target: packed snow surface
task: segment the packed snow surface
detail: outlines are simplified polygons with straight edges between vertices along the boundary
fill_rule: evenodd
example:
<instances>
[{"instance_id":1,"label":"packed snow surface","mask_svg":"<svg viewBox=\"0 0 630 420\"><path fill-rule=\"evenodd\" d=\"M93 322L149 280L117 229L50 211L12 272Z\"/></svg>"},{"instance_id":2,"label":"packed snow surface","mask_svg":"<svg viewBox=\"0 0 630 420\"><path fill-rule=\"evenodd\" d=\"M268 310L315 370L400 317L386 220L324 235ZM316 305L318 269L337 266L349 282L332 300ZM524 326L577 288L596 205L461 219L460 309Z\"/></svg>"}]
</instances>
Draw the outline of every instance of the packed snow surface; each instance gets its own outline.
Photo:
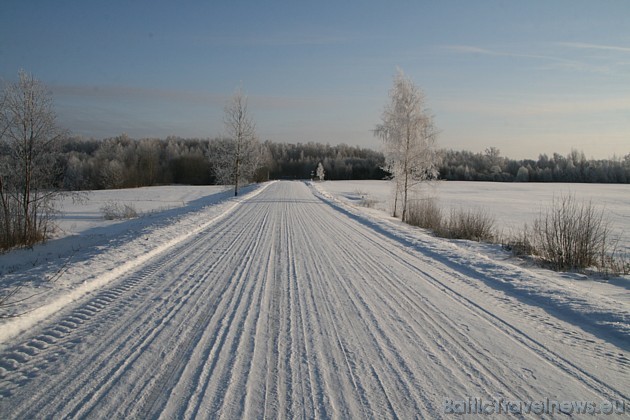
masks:
<instances>
[{"instance_id":1,"label":"packed snow surface","mask_svg":"<svg viewBox=\"0 0 630 420\"><path fill-rule=\"evenodd\" d=\"M629 324L630 306L623 294L589 296L571 285L581 280L529 270L501 258L491 258L464 243L444 241L343 203L325 191L301 182L276 182L263 185L238 198L216 195L206 201L125 224L127 230L102 242L87 243L68 260L59 279L46 285L46 275L63 264L55 260L37 267L15 266L11 279L32 276L27 290L41 290L52 297L24 301L30 312L0 324L0 417L5 418L376 418L445 418L444 400L474 398L532 401L621 401L630 398Z\"/></svg>"}]
</instances>

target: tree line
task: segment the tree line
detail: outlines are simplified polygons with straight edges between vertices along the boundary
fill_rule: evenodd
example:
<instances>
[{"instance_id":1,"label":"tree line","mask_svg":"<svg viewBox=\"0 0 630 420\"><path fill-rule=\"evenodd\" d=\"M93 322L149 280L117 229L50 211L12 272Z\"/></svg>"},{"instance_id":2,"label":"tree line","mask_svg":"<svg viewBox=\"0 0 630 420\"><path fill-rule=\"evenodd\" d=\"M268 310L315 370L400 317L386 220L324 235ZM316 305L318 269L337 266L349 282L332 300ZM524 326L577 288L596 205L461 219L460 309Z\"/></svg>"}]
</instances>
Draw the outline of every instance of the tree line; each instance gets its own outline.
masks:
<instances>
[{"instance_id":1,"label":"tree line","mask_svg":"<svg viewBox=\"0 0 630 420\"><path fill-rule=\"evenodd\" d=\"M389 174L383 169L385 161L383 153L367 148L363 148L344 144L334 145L313 142L303 143L279 143L269 141L265 143L268 149L270 162L269 169L269 178L274 179L308 179L314 177L319 163L321 163L327 180L339 180L382 179Z\"/></svg>"},{"instance_id":2,"label":"tree line","mask_svg":"<svg viewBox=\"0 0 630 420\"><path fill-rule=\"evenodd\" d=\"M440 178L445 180L511 182L555 182L578 183L630 183L630 153L622 157L615 157L608 159L587 159L582 151L573 150L565 156L557 153L551 155L541 154L537 160L530 159L516 160L501 156L499 149L492 147L482 152L458 151L448 150L441 153L442 158L439 166Z\"/></svg>"},{"instance_id":3,"label":"tree line","mask_svg":"<svg viewBox=\"0 0 630 420\"><path fill-rule=\"evenodd\" d=\"M225 180L218 179L216 157L226 155L223 151L224 139L189 139L170 136L165 139L133 139L124 134L119 136L100 140L73 137L64 139L58 159L60 177L57 181L64 189L73 190L128 188L156 185L178 184L205 185L220 183L230 183L228 175ZM384 160L382 153L369 149L342 144L333 146L319 143L279 143L268 141L261 144L260 162L251 177L252 181L264 181L270 179L310 179L319 163L323 165L328 180L372 179L382 179L388 174L383 170Z\"/></svg>"},{"instance_id":4,"label":"tree line","mask_svg":"<svg viewBox=\"0 0 630 420\"><path fill-rule=\"evenodd\" d=\"M212 156L222 156L220 139L189 139L170 136L165 139L133 139L124 134L116 137L99 140L72 137L64 139L57 161L57 182L63 189L77 190L121 188L174 184L207 185L219 183L214 170ZM483 152L438 150L438 179L464 181L523 182L630 183L630 153L623 158L599 159L587 159L584 154L575 150L566 155L555 153L550 156L542 153L537 160L530 159L518 160L502 156L497 148L490 148ZM253 176L253 181L264 181L268 179L311 179L321 161L327 180L385 179L390 175L385 166L385 158L382 152L356 146L315 143L283 143L267 141L262 144L261 164Z\"/></svg>"}]
</instances>

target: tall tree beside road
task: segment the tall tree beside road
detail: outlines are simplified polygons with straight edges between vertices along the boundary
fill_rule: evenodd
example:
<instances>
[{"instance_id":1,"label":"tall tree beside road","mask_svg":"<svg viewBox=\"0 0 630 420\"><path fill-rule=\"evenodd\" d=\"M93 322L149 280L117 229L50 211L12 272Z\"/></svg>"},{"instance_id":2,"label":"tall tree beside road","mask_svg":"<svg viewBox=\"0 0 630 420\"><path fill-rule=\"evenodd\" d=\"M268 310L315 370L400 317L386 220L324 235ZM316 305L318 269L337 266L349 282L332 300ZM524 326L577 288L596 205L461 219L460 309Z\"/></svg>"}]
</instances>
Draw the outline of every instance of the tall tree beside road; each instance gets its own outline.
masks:
<instances>
[{"instance_id":1,"label":"tall tree beside road","mask_svg":"<svg viewBox=\"0 0 630 420\"><path fill-rule=\"evenodd\" d=\"M401 199L402 221L406 220L410 191L421 182L438 177L438 155L436 151L436 145L437 131L434 125L432 117L425 108L425 95L400 69L395 77L393 86L389 93L389 102L382 113L382 122L375 127L374 134L383 141L385 158L386 163L385 168L392 176L395 182L394 216L398 214L398 204Z\"/></svg>"},{"instance_id":2,"label":"tall tree beside road","mask_svg":"<svg viewBox=\"0 0 630 420\"><path fill-rule=\"evenodd\" d=\"M255 131L255 124L249 114L248 109L247 98L239 87L226 106L224 112L224 122L228 138L218 144L218 155L215 159L215 174L219 182L227 184L234 183L234 195L237 196L239 185L252 179L260 163L261 150Z\"/></svg>"},{"instance_id":3,"label":"tall tree beside road","mask_svg":"<svg viewBox=\"0 0 630 420\"><path fill-rule=\"evenodd\" d=\"M52 98L45 85L26 72L20 70L17 82L4 84L0 98L0 240L0 247L7 248L19 245L30 245L45 238L48 230L51 200L60 191L54 187L60 175L60 168L58 164L59 148L64 132L57 127Z\"/></svg>"}]
</instances>

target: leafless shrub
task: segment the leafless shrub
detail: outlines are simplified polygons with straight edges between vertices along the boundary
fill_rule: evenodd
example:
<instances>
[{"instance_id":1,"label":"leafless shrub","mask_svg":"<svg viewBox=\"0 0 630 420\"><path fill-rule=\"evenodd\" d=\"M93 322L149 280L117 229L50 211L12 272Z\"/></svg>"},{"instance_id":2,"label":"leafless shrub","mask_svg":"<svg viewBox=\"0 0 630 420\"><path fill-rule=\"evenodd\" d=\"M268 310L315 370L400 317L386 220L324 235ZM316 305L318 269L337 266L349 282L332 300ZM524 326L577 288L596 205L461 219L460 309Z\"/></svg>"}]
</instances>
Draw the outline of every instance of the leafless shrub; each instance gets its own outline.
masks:
<instances>
[{"instance_id":1,"label":"leafless shrub","mask_svg":"<svg viewBox=\"0 0 630 420\"><path fill-rule=\"evenodd\" d=\"M596 208L591 202L577 202L574 196L569 195L555 199L550 207L542 212L531 229L526 225L518 235L509 237L503 241L503 247L514 255L520 257L531 257L544 266L559 271L594 269L604 276L630 274L630 260L627 254L617 248L619 237L613 234L604 211Z\"/></svg>"},{"instance_id":2,"label":"leafless shrub","mask_svg":"<svg viewBox=\"0 0 630 420\"><path fill-rule=\"evenodd\" d=\"M103 214L103 217L107 220L117 220L130 219L138 217L138 212L133 204L123 204L116 202L112 201L108 201L100 209Z\"/></svg>"},{"instance_id":3,"label":"leafless shrub","mask_svg":"<svg viewBox=\"0 0 630 420\"><path fill-rule=\"evenodd\" d=\"M552 206L542 212L538 219L534 222L533 231L533 238L535 253L546 263L556 270L577 270L602 266L606 255L610 255L611 247L610 239L611 235L609 223L605 218L603 210L599 210L590 202L578 202L572 194L553 199Z\"/></svg>"},{"instance_id":4,"label":"leafless shrub","mask_svg":"<svg viewBox=\"0 0 630 420\"><path fill-rule=\"evenodd\" d=\"M478 241L491 242L494 240L494 226L495 222L492 216L479 210L469 210L460 209L452 211L446 227L447 236L453 239L465 239Z\"/></svg>"},{"instance_id":5,"label":"leafless shrub","mask_svg":"<svg viewBox=\"0 0 630 420\"><path fill-rule=\"evenodd\" d=\"M525 224L522 231L517 234L513 234L502 237L500 241L504 249L510 252L517 257L523 257L527 258L536 255L535 247L533 242L531 229Z\"/></svg>"},{"instance_id":6,"label":"leafless shrub","mask_svg":"<svg viewBox=\"0 0 630 420\"><path fill-rule=\"evenodd\" d=\"M434 231L440 237L440 233L444 228L444 220L442 212L434 198L428 198L413 201L409 207L407 218L407 223L411 225L416 226Z\"/></svg>"},{"instance_id":7,"label":"leafless shrub","mask_svg":"<svg viewBox=\"0 0 630 420\"><path fill-rule=\"evenodd\" d=\"M616 249L615 251L603 256L600 261L600 265L598 268L599 272L606 277L613 275L626 275L630 274L630 259L628 254L619 253Z\"/></svg>"},{"instance_id":8,"label":"leafless shrub","mask_svg":"<svg viewBox=\"0 0 630 420\"><path fill-rule=\"evenodd\" d=\"M432 198L413 201L411 204L407 216L407 223L433 231L436 236L454 239L463 239L479 241L493 241L495 236L494 233L494 219L482 211L465 210L461 209L452 211L448 217L444 217L443 213L436 200Z\"/></svg>"},{"instance_id":9,"label":"leafless shrub","mask_svg":"<svg viewBox=\"0 0 630 420\"><path fill-rule=\"evenodd\" d=\"M528 252L539 259L542 264L558 271L594 269L605 276L630 273L630 262L627 255L619 251L617 247L619 238L612 232L608 218L603 210L597 208L590 202L579 202L572 194L554 199L552 205L541 213L539 217L535 222L531 234L531 248Z\"/></svg>"}]
</instances>

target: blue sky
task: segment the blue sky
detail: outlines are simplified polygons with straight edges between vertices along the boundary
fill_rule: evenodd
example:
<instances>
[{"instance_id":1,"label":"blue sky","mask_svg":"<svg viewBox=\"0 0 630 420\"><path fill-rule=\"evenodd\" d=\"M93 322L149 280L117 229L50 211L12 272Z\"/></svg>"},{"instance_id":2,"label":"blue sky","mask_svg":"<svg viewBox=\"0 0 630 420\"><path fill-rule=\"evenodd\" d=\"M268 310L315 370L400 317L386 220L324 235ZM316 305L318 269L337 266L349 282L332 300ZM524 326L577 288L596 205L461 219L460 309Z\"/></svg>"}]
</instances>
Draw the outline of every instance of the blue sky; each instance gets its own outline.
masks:
<instances>
[{"instance_id":1,"label":"blue sky","mask_svg":"<svg viewBox=\"0 0 630 420\"><path fill-rule=\"evenodd\" d=\"M52 91L60 124L82 136L100 138L126 133L133 137L213 137L223 134L222 117L226 100L242 83L261 139L291 142L314 141L380 147L371 132L379 120L398 66L426 92L427 103L441 132L439 142L442 147L480 151L492 145L514 158L535 158L540 153L568 153L572 147L582 150L590 157L602 158L630 153L630 1L624 1L366 1L127 1L4 0L0 17L0 78L13 82L22 68L44 82Z\"/></svg>"}]
</instances>

